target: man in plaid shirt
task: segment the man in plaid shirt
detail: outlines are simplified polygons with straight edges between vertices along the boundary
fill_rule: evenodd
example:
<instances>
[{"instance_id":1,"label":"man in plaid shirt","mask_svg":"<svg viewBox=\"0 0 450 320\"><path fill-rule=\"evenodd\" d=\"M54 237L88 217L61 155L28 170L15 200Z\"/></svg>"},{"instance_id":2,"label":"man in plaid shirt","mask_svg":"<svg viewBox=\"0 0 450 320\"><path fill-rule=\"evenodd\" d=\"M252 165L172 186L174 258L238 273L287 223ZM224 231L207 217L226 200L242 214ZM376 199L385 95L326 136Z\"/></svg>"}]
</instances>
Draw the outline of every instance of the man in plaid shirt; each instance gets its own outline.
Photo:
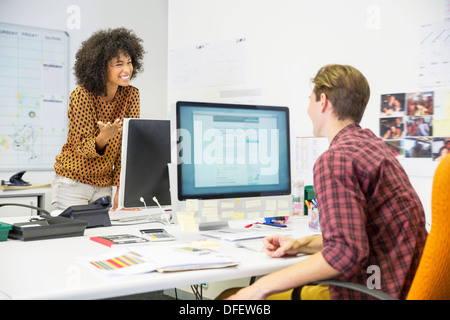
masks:
<instances>
[{"instance_id":1,"label":"man in plaid shirt","mask_svg":"<svg viewBox=\"0 0 450 320\"><path fill-rule=\"evenodd\" d=\"M365 285L369 283L374 269L379 280L375 284L376 288L402 300L407 294L420 260L427 236L423 207L404 170L385 143L368 129L362 129L359 124L370 96L370 90L366 78L352 66L328 65L320 69L313 81L315 85L311 95L308 113L313 123L314 136L329 138L330 147L317 161L314 168L314 187L318 202L322 235L296 239L280 236L272 236L265 239L265 250L272 258L303 253L312 256L294 265L264 277L230 297L237 299L264 299L273 294L281 292L319 280L335 278ZM365 299L369 297L361 293L337 287L307 287L310 293L302 294L302 298L308 294L312 297L339 299Z\"/></svg>"}]
</instances>

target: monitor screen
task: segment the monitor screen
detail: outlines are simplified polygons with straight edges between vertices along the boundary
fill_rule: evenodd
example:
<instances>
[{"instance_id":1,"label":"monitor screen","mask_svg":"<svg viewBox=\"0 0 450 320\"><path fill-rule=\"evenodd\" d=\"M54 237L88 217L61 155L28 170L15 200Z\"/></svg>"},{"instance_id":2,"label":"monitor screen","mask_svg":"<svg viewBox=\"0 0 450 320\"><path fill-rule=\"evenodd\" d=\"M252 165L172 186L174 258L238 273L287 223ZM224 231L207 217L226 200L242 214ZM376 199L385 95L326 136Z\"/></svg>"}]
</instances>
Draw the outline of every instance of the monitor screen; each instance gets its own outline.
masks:
<instances>
[{"instance_id":1,"label":"monitor screen","mask_svg":"<svg viewBox=\"0 0 450 320\"><path fill-rule=\"evenodd\" d=\"M177 126L177 154L178 200L195 199L215 199L283 195L289 195L291 191L290 176L289 108L285 107L244 105L178 101L176 106Z\"/></svg>"},{"instance_id":2,"label":"monitor screen","mask_svg":"<svg viewBox=\"0 0 450 320\"><path fill-rule=\"evenodd\" d=\"M170 122L166 120L134 119L124 119L123 130L121 168L119 195L119 206L125 208L134 208L157 207L157 204L152 200L155 195L161 206L167 206L171 205L168 165L171 161L170 132Z\"/></svg>"}]
</instances>

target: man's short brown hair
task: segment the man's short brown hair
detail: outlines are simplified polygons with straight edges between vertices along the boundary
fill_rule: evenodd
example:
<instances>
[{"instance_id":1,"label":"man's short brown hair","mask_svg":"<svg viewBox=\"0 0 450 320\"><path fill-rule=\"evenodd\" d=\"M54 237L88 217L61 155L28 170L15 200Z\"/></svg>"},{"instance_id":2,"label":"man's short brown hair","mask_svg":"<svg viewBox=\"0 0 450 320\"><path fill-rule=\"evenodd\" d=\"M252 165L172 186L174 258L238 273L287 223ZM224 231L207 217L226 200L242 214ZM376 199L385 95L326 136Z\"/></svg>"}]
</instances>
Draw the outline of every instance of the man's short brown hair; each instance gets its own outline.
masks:
<instances>
[{"instance_id":1,"label":"man's short brown hair","mask_svg":"<svg viewBox=\"0 0 450 320\"><path fill-rule=\"evenodd\" d=\"M339 120L345 120L350 119L357 123L361 121L362 117L370 96L370 88L367 80L362 73L353 67L346 65L331 64L323 67L319 70L317 74L312 80L315 85L313 91L315 93L317 102L320 98L321 93L324 93L331 102L334 108L334 112Z\"/></svg>"}]
</instances>

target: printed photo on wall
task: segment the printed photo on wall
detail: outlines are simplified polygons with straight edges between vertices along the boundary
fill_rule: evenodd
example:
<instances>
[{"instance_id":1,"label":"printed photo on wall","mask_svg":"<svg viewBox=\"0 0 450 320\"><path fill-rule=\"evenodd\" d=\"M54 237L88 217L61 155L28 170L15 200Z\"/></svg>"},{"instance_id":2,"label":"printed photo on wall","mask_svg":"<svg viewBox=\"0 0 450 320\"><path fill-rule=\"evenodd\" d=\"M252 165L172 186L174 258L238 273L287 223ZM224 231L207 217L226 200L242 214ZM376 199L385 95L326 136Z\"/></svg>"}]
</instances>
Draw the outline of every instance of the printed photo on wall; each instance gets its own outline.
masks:
<instances>
[{"instance_id":1,"label":"printed photo on wall","mask_svg":"<svg viewBox=\"0 0 450 320\"><path fill-rule=\"evenodd\" d=\"M405 158L431 158L432 150L432 137L407 137L404 141L404 146Z\"/></svg>"},{"instance_id":2,"label":"printed photo on wall","mask_svg":"<svg viewBox=\"0 0 450 320\"><path fill-rule=\"evenodd\" d=\"M434 137L432 143L432 156L433 160L438 162L439 161L446 155L450 152L450 138L448 137Z\"/></svg>"},{"instance_id":3,"label":"printed photo on wall","mask_svg":"<svg viewBox=\"0 0 450 320\"><path fill-rule=\"evenodd\" d=\"M403 117L391 117L387 118L380 118L380 137L383 139L401 139L404 135L404 128Z\"/></svg>"},{"instance_id":4,"label":"printed photo on wall","mask_svg":"<svg viewBox=\"0 0 450 320\"><path fill-rule=\"evenodd\" d=\"M432 120L432 116L411 116L413 117L408 117L406 121L406 136L432 136L432 124L433 124Z\"/></svg>"},{"instance_id":5,"label":"printed photo on wall","mask_svg":"<svg viewBox=\"0 0 450 320\"><path fill-rule=\"evenodd\" d=\"M419 116L434 115L434 92L430 92L407 93L406 96L407 116Z\"/></svg>"},{"instance_id":6,"label":"printed photo on wall","mask_svg":"<svg viewBox=\"0 0 450 320\"><path fill-rule=\"evenodd\" d=\"M396 94L387 94L381 95L380 115L384 117L397 116L401 116L405 115L405 93L398 93Z\"/></svg>"},{"instance_id":7,"label":"printed photo on wall","mask_svg":"<svg viewBox=\"0 0 450 320\"><path fill-rule=\"evenodd\" d=\"M396 157L405 155L404 154L403 144L403 140L386 140L385 142L388 147Z\"/></svg>"}]
</instances>

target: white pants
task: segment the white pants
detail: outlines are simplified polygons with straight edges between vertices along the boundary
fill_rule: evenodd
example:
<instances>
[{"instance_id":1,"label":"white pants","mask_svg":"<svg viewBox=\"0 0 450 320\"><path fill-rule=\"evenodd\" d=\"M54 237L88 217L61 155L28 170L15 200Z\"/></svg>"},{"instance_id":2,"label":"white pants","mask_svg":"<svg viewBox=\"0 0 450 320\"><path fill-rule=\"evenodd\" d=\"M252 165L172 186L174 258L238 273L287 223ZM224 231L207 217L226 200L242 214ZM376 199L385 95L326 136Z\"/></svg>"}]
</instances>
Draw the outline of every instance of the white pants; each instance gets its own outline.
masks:
<instances>
[{"instance_id":1,"label":"white pants","mask_svg":"<svg viewBox=\"0 0 450 320\"><path fill-rule=\"evenodd\" d=\"M89 204L103 196L108 196L112 197L112 186L104 187L97 187L79 182L56 174L52 184L52 205L54 210L63 210L74 205L84 205Z\"/></svg>"}]
</instances>

